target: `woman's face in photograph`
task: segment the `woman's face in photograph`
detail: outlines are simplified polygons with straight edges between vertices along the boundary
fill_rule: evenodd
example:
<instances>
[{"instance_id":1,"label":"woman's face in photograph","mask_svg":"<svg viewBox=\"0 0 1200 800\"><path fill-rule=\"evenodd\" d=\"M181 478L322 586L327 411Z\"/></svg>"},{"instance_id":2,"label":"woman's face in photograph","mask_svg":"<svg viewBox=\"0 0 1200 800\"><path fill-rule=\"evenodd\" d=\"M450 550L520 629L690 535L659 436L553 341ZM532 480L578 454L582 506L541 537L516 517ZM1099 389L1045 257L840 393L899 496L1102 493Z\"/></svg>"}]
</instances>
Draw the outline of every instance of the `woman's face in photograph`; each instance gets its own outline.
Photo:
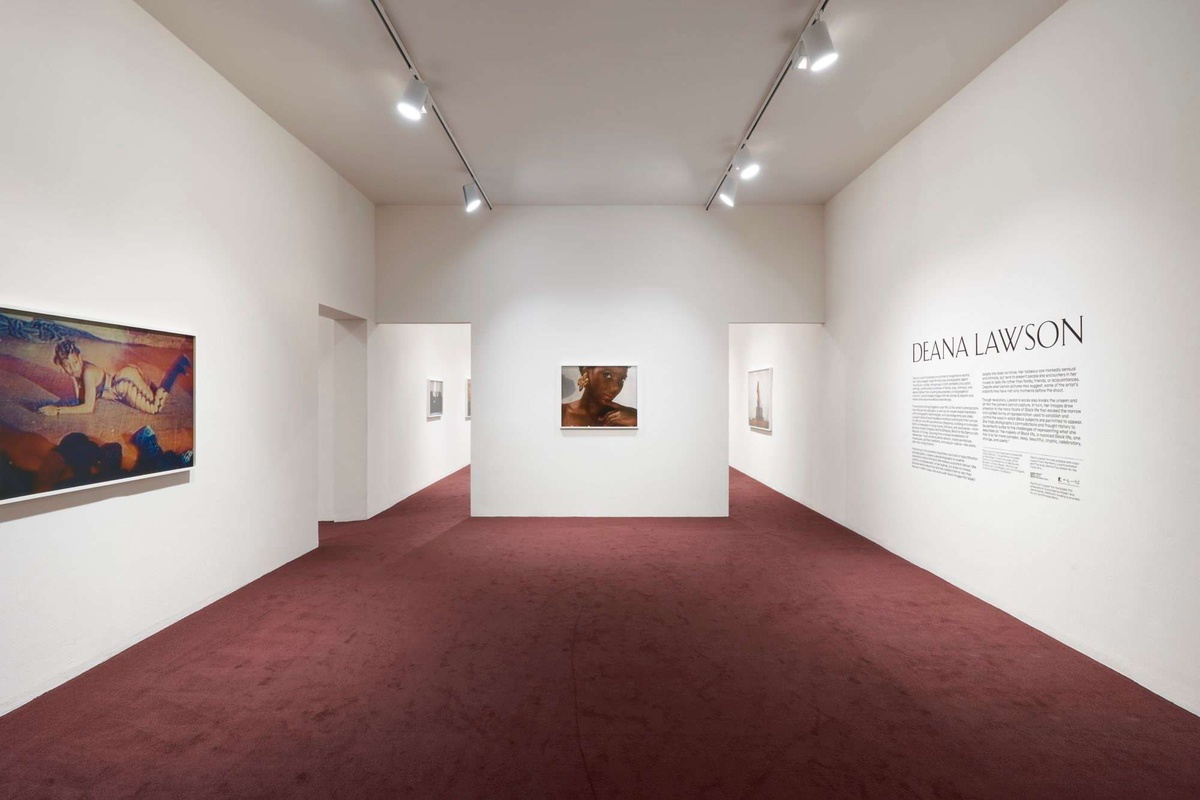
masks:
<instances>
[{"instance_id":1,"label":"woman's face in photograph","mask_svg":"<svg viewBox=\"0 0 1200 800\"><path fill-rule=\"evenodd\" d=\"M589 371L588 386L594 396L601 402L605 404L611 404L623 389L628 373L628 367L594 367Z\"/></svg>"},{"instance_id":2,"label":"woman's face in photograph","mask_svg":"<svg viewBox=\"0 0 1200 800\"><path fill-rule=\"evenodd\" d=\"M83 369L83 361L80 353L71 353L59 364L63 371L69 376L76 379L81 377Z\"/></svg>"}]
</instances>

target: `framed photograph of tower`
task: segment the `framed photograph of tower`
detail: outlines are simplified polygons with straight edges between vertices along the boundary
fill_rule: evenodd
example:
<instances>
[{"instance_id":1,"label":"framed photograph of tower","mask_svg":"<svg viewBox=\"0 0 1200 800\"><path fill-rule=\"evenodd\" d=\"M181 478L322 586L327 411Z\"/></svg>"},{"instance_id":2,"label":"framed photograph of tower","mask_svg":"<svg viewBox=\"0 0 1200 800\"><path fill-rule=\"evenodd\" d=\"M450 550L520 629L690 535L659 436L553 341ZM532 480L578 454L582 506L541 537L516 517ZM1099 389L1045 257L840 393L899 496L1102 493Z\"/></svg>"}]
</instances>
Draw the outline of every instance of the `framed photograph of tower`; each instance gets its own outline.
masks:
<instances>
[{"instance_id":1,"label":"framed photograph of tower","mask_svg":"<svg viewBox=\"0 0 1200 800\"><path fill-rule=\"evenodd\" d=\"M748 376L748 398L749 424L751 429L770 433L772 429L772 367L749 371Z\"/></svg>"}]
</instances>

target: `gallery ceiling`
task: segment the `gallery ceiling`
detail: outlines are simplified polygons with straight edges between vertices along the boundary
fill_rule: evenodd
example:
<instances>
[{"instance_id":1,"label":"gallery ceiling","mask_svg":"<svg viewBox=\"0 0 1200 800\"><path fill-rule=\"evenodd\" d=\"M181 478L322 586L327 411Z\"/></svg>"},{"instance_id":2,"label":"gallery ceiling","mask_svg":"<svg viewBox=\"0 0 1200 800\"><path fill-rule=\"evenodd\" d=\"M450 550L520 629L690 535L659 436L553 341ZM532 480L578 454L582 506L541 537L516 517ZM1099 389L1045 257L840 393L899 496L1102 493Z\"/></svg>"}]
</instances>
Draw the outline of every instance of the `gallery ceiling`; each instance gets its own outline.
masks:
<instances>
[{"instance_id":1,"label":"gallery ceiling","mask_svg":"<svg viewBox=\"0 0 1200 800\"><path fill-rule=\"evenodd\" d=\"M704 204L817 0L488 0L384 0L385 8L494 204ZM405 65L368 0L137 0L144 8L258 105L377 204L458 204L468 176L435 119L409 124L394 109L408 79ZM1065 1L1060 0L831 0L825 17L842 58L820 74L793 72L784 81L751 141L764 173L738 193L741 203L824 203Z\"/></svg>"}]
</instances>

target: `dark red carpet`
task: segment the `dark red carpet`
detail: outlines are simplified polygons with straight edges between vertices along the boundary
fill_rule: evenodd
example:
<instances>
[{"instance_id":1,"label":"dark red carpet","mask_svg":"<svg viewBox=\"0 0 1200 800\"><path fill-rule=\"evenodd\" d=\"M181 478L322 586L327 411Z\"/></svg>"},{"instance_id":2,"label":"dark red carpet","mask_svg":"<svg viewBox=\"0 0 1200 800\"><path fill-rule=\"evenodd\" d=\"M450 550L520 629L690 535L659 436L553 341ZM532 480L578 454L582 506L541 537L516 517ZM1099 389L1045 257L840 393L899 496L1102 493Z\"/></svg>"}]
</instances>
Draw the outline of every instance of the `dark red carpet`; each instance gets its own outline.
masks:
<instances>
[{"instance_id":1,"label":"dark red carpet","mask_svg":"<svg viewBox=\"0 0 1200 800\"><path fill-rule=\"evenodd\" d=\"M323 527L319 548L0 720L0 795L7 797L827 798L1200 798L1200 719L738 473L733 473L729 520L469 519L465 469L368 522Z\"/></svg>"}]
</instances>

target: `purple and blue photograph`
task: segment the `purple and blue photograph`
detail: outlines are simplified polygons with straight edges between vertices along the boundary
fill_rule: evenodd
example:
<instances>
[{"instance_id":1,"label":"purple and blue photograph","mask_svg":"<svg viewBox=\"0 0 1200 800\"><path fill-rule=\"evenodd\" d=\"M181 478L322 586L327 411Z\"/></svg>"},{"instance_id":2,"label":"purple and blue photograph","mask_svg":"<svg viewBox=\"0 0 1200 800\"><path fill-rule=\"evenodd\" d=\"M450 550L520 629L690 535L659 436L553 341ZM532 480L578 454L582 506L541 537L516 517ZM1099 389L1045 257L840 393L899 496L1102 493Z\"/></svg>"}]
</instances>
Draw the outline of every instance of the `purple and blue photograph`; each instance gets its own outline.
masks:
<instances>
[{"instance_id":1,"label":"purple and blue photograph","mask_svg":"<svg viewBox=\"0 0 1200 800\"><path fill-rule=\"evenodd\" d=\"M194 464L194 336L5 308L0 308L0 504L89 486L191 468Z\"/></svg>"}]
</instances>

